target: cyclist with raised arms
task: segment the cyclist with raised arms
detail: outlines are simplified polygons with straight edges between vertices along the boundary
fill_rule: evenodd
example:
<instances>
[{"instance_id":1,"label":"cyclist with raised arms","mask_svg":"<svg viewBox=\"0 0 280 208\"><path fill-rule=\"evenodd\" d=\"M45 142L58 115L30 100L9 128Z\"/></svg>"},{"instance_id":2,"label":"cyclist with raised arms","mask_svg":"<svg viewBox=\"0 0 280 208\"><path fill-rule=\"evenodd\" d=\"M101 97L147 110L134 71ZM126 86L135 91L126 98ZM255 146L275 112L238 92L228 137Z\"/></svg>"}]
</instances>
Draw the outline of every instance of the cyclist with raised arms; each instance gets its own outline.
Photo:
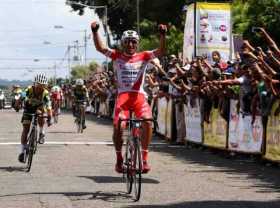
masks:
<instances>
[{"instance_id":1,"label":"cyclist with raised arms","mask_svg":"<svg viewBox=\"0 0 280 208\"><path fill-rule=\"evenodd\" d=\"M139 44L139 36L136 31L130 30L124 31L121 40L122 50L117 50L108 48L102 43L100 35L98 33L99 25L96 21L91 24L93 39L96 49L103 54L113 60L114 71L118 94L116 100L113 125L114 123L113 141L115 146L117 161L114 169L119 173L123 173L123 166L122 147L123 143L121 130L118 126L119 118L125 119L129 118L129 110L132 110L137 118L142 118L147 119L152 118L152 115L150 107L145 98L145 93L143 87L145 79L145 70L148 63L153 59L162 55L165 51L165 35L168 28L164 25L159 25L160 37L160 45L158 49L150 51L137 52ZM150 143L152 135L152 131L151 122L144 122L143 127L144 133L142 142L143 173L147 173L150 169L148 162L148 147Z\"/></svg>"},{"instance_id":2,"label":"cyclist with raised arms","mask_svg":"<svg viewBox=\"0 0 280 208\"><path fill-rule=\"evenodd\" d=\"M23 129L21 137L21 151L18 157L19 162L24 162L24 151L26 147L27 149L27 138L32 118L31 114L37 113L39 110L42 114L47 112L48 116L47 122L49 127L51 124L51 117L52 115L51 102L48 90L46 89L48 82L48 80L45 74L37 74L34 79L34 84L31 86L27 87L26 92L25 102L23 115L21 120L23 127ZM44 130L44 125L45 121L43 117L38 119L39 129L39 143L42 144L44 143L45 139L44 140L45 135Z\"/></svg>"}]
</instances>

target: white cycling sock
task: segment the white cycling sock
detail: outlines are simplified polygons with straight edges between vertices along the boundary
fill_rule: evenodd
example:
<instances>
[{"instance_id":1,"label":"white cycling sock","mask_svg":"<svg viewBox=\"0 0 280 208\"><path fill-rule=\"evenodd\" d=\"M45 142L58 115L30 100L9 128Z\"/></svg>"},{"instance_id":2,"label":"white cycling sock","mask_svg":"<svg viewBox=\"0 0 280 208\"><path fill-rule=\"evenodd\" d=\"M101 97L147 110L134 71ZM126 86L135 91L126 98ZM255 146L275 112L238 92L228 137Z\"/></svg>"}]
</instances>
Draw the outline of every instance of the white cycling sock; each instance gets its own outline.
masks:
<instances>
[{"instance_id":1,"label":"white cycling sock","mask_svg":"<svg viewBox=\"0 0 280 208\"><path fill-rule=\"evenodd\" d=\"M45 134L44 129L45 128L41 127L39 129L39 133Z\"/></svg>"},{"instance_id":2,"label":"white cycling sock","mask_svg":"<svg viewBox=\"0 0 280 208\"><path fill-rule=\"evenodd\" d=\"M21 148L20 146L21 150L21 153L23 153L27 145L21 144Z\"/></svg>"}]
</instances>

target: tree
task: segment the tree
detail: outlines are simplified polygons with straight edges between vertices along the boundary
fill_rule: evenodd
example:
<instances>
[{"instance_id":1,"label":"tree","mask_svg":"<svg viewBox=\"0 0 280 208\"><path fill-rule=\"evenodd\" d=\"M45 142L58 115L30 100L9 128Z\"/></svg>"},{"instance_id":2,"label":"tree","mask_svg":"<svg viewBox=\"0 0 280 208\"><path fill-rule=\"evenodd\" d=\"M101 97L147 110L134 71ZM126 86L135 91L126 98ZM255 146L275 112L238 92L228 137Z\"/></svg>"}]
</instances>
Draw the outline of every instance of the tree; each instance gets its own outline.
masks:
<instances>
[{"instance_id":1,"label":"tree","mask_svg":"<svg viewBox=\"0 0 280 208\"><path fill-rule=\"evenodd\" d=\"M90 5L100 6L107 5L108 9L108 24L111 30L118 40L120 38L123 31L129 29L136 29L137 27L136 23L137 19L137 11L136 7L137 3L137 0L80 0L73 0L73 2L82 3ZM174 1L166 0L155 0L149 1L139 0L140 10L140 20L147 19L154 22L159 23L170 23L178 27L182 27L182 21L184 18L182 11L183 6L186 4L186 0L178 0ZM83 7L72 4L73 11L79 11L79 14L83 14ZM97 9L96 11L100 18L104 17L104 9Z\"/></svg>"},{"instance_id":2,"label":"tree","mask_svg":"<svg viewBox=\"0 0 280 208\"><path fill-rule=\"evenodd\" d=\"M248 1L240 0L236 0L233 5L234 11L234 31L244 36L244 38L248 39L257 44L262 43L261 37L257 35L252 33L252 27L264 27L279 45L280 39L279 35L280 31L279 25L280 23L280 0L267 0L263 1L255 0L246 0Z\"/></svg>"},{"instance_id":3,"label":"tree","mask_svg":"<svg viewBox=\"0 0 280 208\"><path fill-rule=\"evenodd\" d=\"M94 72L100 67L96 62L92 62L88 65L79 65L72 67L71 73L72 79L76 79L80 78L85 79L90 75L90 73Z\"/></svg>"}]
</instances>

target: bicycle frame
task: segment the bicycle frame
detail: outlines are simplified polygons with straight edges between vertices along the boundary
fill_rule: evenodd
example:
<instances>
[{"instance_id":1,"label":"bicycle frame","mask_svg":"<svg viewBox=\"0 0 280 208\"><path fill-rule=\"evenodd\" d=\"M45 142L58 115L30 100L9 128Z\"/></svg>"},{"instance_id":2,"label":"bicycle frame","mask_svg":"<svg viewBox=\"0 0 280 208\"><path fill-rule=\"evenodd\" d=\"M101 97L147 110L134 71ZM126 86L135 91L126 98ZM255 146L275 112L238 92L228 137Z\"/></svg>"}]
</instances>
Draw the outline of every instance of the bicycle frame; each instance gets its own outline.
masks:
<instances>
[{"instance_id":1,"label":"bicycle frame","mask_svg":"<svg viewBox=\"0 0 280 208\"><path fill-rule=\"evenodd\" d=\"M78 109L77 124L77 131L78 133L82 133L83 131L83 119L84 119L82 114L82 110L84 107L84 103L86 102L82 100L78 100L74 103L77 103L75 104L79 106L74 107L76 108L77 111Z\"/></svg>"},{"instance_id":2,"label":"bicycle frame","mask_svg":"<svg viewBox=\"0 0 280 208\"><path fill-rule=\"evenodd\" d=\"M153 119L135 119L131 117L131 111L130 113L130 118L128 119L120 119L118 124L119 130L121 126L121 122L128 122L128 135L126 140L125 163L124 162L125 168L123 178L125 179L127 187L127 192L129 195L132 191L132 185L134 184L135 197L135 201L139 201L141 193L142 175L142 168L143 166L141 146L142 132L141 133L142 126L142 122L151 121L153 121Z\"/></svg>"}]
</instances>

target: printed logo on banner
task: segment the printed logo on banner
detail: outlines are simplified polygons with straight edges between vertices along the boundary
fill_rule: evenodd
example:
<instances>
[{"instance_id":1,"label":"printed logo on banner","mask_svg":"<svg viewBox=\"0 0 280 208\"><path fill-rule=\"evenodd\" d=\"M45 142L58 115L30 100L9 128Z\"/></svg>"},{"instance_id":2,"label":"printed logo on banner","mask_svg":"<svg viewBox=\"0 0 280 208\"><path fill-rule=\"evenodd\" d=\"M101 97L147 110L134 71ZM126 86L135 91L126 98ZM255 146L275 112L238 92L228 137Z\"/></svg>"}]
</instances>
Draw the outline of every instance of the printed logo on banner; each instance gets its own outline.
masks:
<instances>
[{"instance_id":1,"label":"printed logo on banner","mask_svg":"<svg viewBox=\"0 0 280 208\"><path fill-rule=\"evenodd\" d=\"M222 25L219 27L220 31L225 32L227 31L227 29L226 25Z\"/></svg>"},{"instance_id":2,"label":"printed logo on banner","mask_svg":"<svg viewBox=\"0 0 280 208\"><path fill-rule=\"evenodd\" d=\"M238 114L236 106L237 105L237 101L233 100L231 100L230 105L230 112L229 135L229 149L239 151L249 152L253 152L256 153L261 151L262 139L263 130L262 129L261 117L257 116L253 125L252 124L252 116L243 116L240 114Z\"/></svg>"},{"instance_id":3,"label":"printed logo on banner","mask_svg":"<svg viewBox=\"0 0 280 208\"><path fill-rule=\"evenodd\" d=\"M211 53L216 50L219 51L223 60L229 60L231 56L231 8L229 4L225 3L217 3L213 4L209 3L199 2L197 4L197 12L196 18L197 22L196 29L197 33L196 40L197 45L196 51L198 56L202 56L203 54L207 54L208 60L212 61L211 57Z\"/></svg>"},{"instance_id":4,"label":"printed logo on banner","mask_svg":"<svg viewBox=\"0 0 280 208\"><path fill-rule=\"evenodd\" d=\"M196 98L194 99L189 96L187 96L188 103L186 104L188 105L184 105L185 116L186 132L186 140L188 141L192 141L197 143L201 143L202 142L202 138L201 131L202 131L201 126L201 115L199 105L199 99Z\"/></svg>"}]
</instances>

